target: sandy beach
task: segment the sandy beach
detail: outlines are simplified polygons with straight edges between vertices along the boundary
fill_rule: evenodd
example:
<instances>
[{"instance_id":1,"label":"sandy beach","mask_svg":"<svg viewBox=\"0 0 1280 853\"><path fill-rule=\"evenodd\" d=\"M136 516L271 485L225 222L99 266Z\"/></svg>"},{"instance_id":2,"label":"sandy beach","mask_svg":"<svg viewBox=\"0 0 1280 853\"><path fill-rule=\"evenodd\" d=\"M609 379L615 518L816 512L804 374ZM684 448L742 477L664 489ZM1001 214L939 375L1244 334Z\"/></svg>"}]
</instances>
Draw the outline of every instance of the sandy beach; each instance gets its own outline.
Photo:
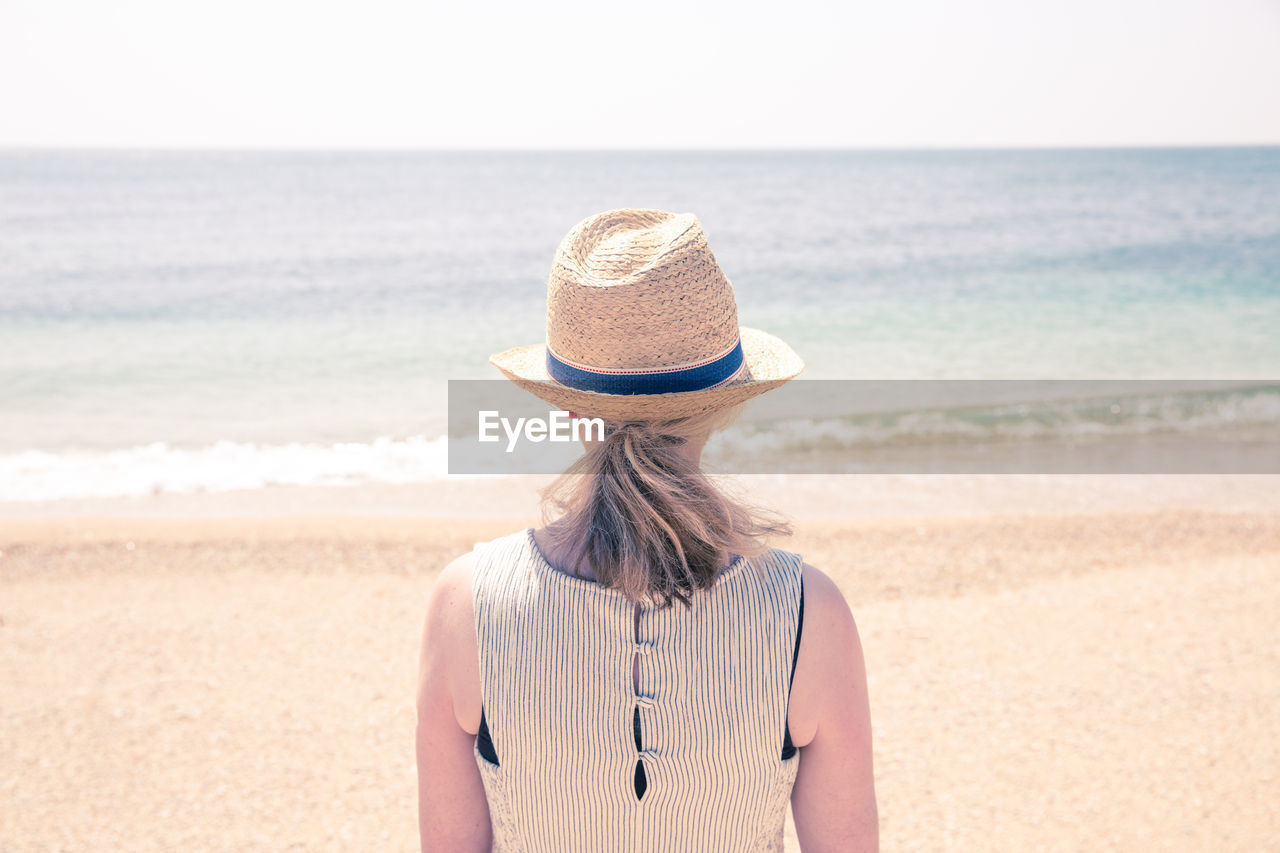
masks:
<instances>
[{"instance_id":1,"label":"sandy beach","mask_svg":"<svg viewBox=\"0 0 1280 853\"><path fill-rule=\"evenodd\" d=\"M1280 649L1274 628L1280 605L1280 495L1275 478L1118 478L1108 481L1066 478L928 478L798 485L777 500L797 518L795 537L780 543L831 573L851 601L865 648L871 693L882 844L884 850L1105 850L1254 851L1273 848L1280 833ZM416 850L413 689L424 597L438 568L474 543L536 521L531 514L442 513L341 513L320 499L266 513L260 503L242 517L228 498L218 510L194 502L147 515L119 504L7 516L0 525L0 851Z\"/></svg>"}]
</instances>

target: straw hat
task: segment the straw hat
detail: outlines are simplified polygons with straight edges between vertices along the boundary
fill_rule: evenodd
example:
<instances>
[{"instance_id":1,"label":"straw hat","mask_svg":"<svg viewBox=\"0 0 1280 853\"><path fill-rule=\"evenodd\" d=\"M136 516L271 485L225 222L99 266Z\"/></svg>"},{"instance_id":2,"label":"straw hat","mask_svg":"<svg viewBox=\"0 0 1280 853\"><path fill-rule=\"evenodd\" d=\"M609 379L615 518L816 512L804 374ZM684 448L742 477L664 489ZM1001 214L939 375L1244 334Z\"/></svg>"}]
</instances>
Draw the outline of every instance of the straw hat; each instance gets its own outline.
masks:
<instances>
[{"instance_id":1,"label":"straw hat","mask_svg":"<svg viewBox=\"0 0 1280 853\"><path fill-rule=\"evenodd\" d=\"M546 343L519 347L493 355L489 361L520 386L563 410L611 420L663 420L687 417L735 405L791 380L803 370L803 361L785 342L765 332L738 326L735 293L709 247L697 217L647 209L617 209L586 218L568 233L557 250L548 281Z\"/></svg>"}]
</instances>

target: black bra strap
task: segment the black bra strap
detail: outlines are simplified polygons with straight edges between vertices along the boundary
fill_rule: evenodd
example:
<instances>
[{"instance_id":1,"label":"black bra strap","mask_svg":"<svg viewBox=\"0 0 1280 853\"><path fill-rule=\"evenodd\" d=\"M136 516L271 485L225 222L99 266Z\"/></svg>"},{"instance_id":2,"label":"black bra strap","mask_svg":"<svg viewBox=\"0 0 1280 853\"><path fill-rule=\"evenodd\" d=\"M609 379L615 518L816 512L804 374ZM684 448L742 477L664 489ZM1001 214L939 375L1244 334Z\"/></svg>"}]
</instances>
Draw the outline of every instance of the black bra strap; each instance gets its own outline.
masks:
<instances>
[{"instance_id":1,"label":"black bra strap","mask_svg":"<svg viewBox=\"0 0 1280 853\"><path fill-rule=\"evenodd\" d=\"M483 707L482 708L482 715L478 732L476 738L477 750L484 759L495 766L499 766L499 761L490 734Z\"/></svg>"},{"instance_id":2,"label":"black bra strap","mask_svg":"<svg viewBox=\"0 0 1280 853\"><path fill-rule=\"evenodd\" d=\"M794 676L800 648L804 616L804 588L802 575L801 582L800 597L796 637L793 652L793 656L789 686L794 683ZM787 760L793 757L797 751L792 742L788 721L785 730L782 752L782 760Z\"/></svg>"}]
</instances>

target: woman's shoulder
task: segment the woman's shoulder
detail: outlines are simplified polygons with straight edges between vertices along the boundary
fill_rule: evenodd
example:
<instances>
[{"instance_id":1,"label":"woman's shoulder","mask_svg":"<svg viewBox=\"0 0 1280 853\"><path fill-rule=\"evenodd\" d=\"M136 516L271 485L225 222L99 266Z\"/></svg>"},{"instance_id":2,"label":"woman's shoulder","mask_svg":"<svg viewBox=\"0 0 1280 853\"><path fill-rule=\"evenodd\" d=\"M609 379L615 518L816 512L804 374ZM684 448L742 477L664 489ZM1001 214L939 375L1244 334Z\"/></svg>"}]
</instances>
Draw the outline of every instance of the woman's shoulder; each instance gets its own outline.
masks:
<instances>
[{"instance_id":1,"label":"woman's shoulder","mask_svg":"<svg viewBox=\"0 0 1280 853\"><path fill-rule=\"evenodd\" d=\"M441 598L456 598L464 593L470 598L475 564L476 553L474 549L456 556L440 570L431 587L431 596Z\"/></svg>"},{"instance_id":2,"label":"woman's shoulder","mask_svg":"<svg viewBox=\"0 0 1280 853\"><path fill-rule=\"evenodd\" d=\"M852 622L852 613L847 600L837 584L828 574L809 563L802 561L801 568L806 600L806 620L810 617L809 609L813 610L813 616L822 621L842 622L846 616Z\"/></svg>"},{"instance_id":3,"label":"woman's shoulder","mask_svg":"<svg viewBox=\"0 0 1280 853\"><path fill-rule=\"evenodd\" d=\"M791 710L789 717L793 741L796 746L805 746L812 740L829 698L830 686L843 682L862 668L862 651L855 622L849 603L837 584L828 574L806 562L803 566L804 600L804 625L791 693Z\"/></svg>"},{"instance_id":4,"label":"woman's shoulder","mask_svg":"<svg viewBox=\"0 0 1280 853\"><path fill-rule=\"evenodd\" d=\"M473 587L477 554L481 542L477 547L458 555L443 567L432 583L428 592L422 641L420 678L425 678L430 671L443 679L459 726L472 735L479 729L480 709Z\"/></svg>"},{"instance_id":5,"label":"woman's shoulder","mask_svg":"<svg viewBox=\"0 0 1280 853\"><path fill-rule=\"evenodd\" d=\"M797 555L803 592L804 628L801 639L800 662L808 662L806 669L813 670L817 658L834 658L856 638L856 628L851 608L839 586L828 574Z\"/></svg>"},{"instance_id":6,"label":"woman's shoulder","mask_svg":"<svg viewBox=\"0 0 1280 853\"><path fill-rule=\"evenodd\" d=\"M428 592L427 608L429 625L435 625L443 633L438 639L448 641L473 638L474 590L478 574L497 561L495 557L504 552L513 551L527 534L527 528L488 540L475 542L470 550L458 554L445 564L432 582Z\"/></svg>"},{"instance_id":7,"label":"woman's shoulder","mask_svg":"<svg viewBox=\"0 0 1280 853\"><path fill-rule=\"evenodd\" d=\"M470 596L477 579L496 566L503 567L516 563L520 554L527 546L529 527L520 529L491 539L475 542L470 550L458 554L444 566L432 584L431 591L434 596Z\"/></svg>"},{"instance_id":8,"label":"woman's shoulder","mask_svg":"<svg viewBox=\"0 0 1280 853\"><path fill-rule=\"evenodd\" d=\"M451 651L462 651L456 647L470 635L473 618L473 597L472 588L476 553L472 550L458 555L443 567L430 586L427 597L427 641L449 647Z\"/></svg>"}]
</instances>

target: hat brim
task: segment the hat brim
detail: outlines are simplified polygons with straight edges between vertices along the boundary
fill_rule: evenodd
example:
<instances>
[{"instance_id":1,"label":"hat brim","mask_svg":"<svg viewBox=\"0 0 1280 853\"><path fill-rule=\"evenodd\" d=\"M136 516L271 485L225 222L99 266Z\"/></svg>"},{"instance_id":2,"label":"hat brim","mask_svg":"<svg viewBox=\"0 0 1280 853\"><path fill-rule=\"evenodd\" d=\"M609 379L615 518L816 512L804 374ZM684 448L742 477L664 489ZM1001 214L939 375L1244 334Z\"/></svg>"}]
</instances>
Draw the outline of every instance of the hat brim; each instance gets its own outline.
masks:
<instances>
[{"instance_id":1,"label":"hat brim","mask_svg":"<svg viewBox=\"0 0 1280 853\"><path fill-rule=\"evenodd\" d=\"M495 354L489 359L507 378L536 396L560 408L580 415L615 420L666 420L688 417L734 406L781 385L798 375L804 367L803 361L784 341L763 331L741 326L740 335L744 358L743 370L734 379L722 386L704 390L656 394L617 395L580 390L557 383L547 373L545 343L514 348Z\"/></svg>"}]
</instances>

